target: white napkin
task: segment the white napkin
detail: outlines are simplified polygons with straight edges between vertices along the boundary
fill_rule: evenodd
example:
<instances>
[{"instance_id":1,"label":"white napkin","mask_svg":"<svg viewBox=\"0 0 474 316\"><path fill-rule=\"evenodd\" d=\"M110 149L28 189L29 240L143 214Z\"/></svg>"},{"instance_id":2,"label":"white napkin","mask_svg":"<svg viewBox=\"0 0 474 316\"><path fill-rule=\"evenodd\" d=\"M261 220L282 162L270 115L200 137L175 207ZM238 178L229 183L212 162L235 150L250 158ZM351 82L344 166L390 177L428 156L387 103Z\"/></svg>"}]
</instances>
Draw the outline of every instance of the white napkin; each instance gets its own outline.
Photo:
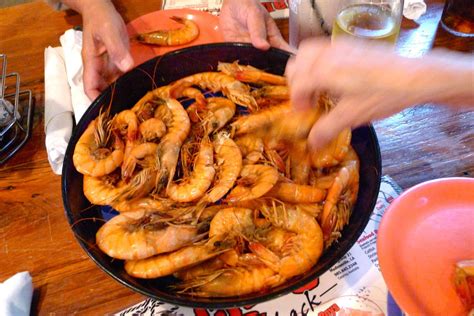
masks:
<instances>
[{"instance_id":1,"label":"white napkin","mask_svg":"<svg viewBox=\"0 0 474 316\"><path fill-rule=\"evenodd\" d=\"M424 1L425 0L405 0L403 10L403 14L405 18L413 20L416 20L422 15L426 12L427 7Z\"/></svg>"},{"instance_id":2,"label":"white napkin","mask_svg":"<svg viewBox=\"0 0 474 316\"><path fill-rule=\"evenodd\" d=\"M82 46L82 32L71 29L68 30L59 38L64 51L64 57L66 68L67 78L71 91L71 99L76 123L78 122L91 103L91 101L84 92L83 81L83 66L81 54Z\"/></svg>"},{"instance_id":3,"label":"white napkin","mask_svg":"<svg viewBox=\"0 0 474 316\"><path fill-rule=\"evenodd\" d=\"M77 123L91 102L84 92L82 78L82 60L81 56L82 40L82 32L71 29L67 31L60 37L61 47L54 48L50 47L45 49L45 119L46 147L50 165L54 173L60 175L62 171L63 160L65 153L73 128L73 120L72 116L73 114Z\"/></svg>"},{"instance_id":4,"label":"white napkin","mask_svg":"<svg viewBox=\"0 0 474 316\"><path fill-rule=\"evenodd\" d=\"M4 283L0 283L0 315L5 316L21 316L30 314L30 310L33 291L32 278L28 272L20 272L9 278Z\"/></svg>"},{"instance_id":5,"label":"white napkin","mask_svg":"<svg viewBox=\"0 0 474 316\"><path fill-rule=\"evenodd\" d=\"M46 137L45 142L50 165L54 173L60 175L62 170L63 161L66 150L72 131L73 125L71 95L70 88L67 82L67 78L62 47L48 47L45 51L45 129Z\"/></svg>"}]
</instances>

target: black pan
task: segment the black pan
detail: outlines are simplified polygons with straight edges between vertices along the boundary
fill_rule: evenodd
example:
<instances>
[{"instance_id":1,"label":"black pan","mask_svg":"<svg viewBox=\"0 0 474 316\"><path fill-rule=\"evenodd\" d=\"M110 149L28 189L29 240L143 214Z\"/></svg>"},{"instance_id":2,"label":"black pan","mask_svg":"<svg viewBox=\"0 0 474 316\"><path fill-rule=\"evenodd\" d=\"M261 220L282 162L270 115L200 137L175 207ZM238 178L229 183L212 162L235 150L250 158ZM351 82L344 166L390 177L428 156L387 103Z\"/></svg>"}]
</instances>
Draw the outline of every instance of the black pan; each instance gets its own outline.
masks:
<instances>
[{"instance_id":1,"label":"black pan","mask_svg":"<svg viewBox=\"0 0 474 316\"><path fill-rule=\"evenodd\" d=\"M359 195L349 223L342 232L342 237L328 249L312 269L280 286L265 292L230 298L200 298L177 294L167 287L177 281L172 277L168 277L151 280L136 279L126 274L121 260L113 260L99 250L95 243L95 234L104 221L80 220L86 218L107 218L110 213L105 207L91 206L83 194L82 186L83 176L75 170L72 160L74 148L80 136L92 120L97 117L102 106L112 103L112 114L131 107L147 92L153 89L153 79L158 87L188 75L199 72L216 70L218 61L231 62L238 60L243 64L249 64L276 74L283 74L286 63L290 55L282 50L272 49L264 52L253 48L250 44L234 43L218 43L191 47L172 52L148 61L127 73L117 80L115 86L107 89L96 99L84 115L74 130L65 155L62 177L62 196L67 219L78 241L84 250L97 265L117 281L139 293L161 301L184 306L216 309L256 304L279 297L299 288L323 274L333 265L351 248L363 231L368 222L377 199L381 178L381 157L376 135L372 126L364 126L353 131L352 144L361 160ZM113 100L111 101L112 89L114 89Z\"/></svg>"}]
</instances>

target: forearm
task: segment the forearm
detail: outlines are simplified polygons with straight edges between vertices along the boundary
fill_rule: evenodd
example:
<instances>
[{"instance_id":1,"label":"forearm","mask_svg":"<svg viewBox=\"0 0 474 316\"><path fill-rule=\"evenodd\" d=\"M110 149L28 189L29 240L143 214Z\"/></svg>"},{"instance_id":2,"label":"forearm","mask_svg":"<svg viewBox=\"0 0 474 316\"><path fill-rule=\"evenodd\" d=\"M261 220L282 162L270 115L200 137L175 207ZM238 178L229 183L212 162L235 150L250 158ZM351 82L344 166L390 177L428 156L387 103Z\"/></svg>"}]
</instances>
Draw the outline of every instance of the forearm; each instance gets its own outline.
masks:
<instances>
[{"instance_id":1,"label":"forearm","mask_svg":"<svg viewBox=\"0 0 474 316\"><path fill-rule=\"evenodd\" d=\"M443 50L434 50L431 54L427 55L425 66L429 81L427 84L431 91L428 96L432 99L427 101L453 106L469 106L474 107L474 59L471 55L451 52Z\"/></svg>"}]
</instances>

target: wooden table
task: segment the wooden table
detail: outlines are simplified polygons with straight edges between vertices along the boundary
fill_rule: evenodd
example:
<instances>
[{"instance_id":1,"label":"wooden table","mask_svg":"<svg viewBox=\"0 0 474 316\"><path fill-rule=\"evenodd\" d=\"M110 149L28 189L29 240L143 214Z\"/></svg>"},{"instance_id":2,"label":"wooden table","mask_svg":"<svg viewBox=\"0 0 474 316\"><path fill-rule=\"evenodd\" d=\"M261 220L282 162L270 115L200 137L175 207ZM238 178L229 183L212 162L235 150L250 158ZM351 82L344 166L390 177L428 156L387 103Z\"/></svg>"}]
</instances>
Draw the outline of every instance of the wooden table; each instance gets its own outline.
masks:
<instances>
[{"instance_id":1,"label":"wooden table","mask_svg":"<svg viewBox=\"0 0 474 316\"><path fill-rule=\"evenodd\" d=\"M80 24L80 16L71 12L55 12L41 1L0 9L0 53L7 53L9 70L20 72L22 88L32 90L35 103L33 133L26 145L10 160L0 168L0 282L19 271L29 270L32 275L35 288L32 309L34 314L70 314L77 313L100 314L116 312L145 298L122 286L104 273L91 261L77 243L66 221L62 204L60 186L60 177L53 174L49 166L44 145L44 70L43 57L45 46L59 46L59 36L67 29ZM390 176L405 189L424 181L441 177L456 176L474 177L474 111L454 111L430 104L426 104L403 112L385 120L375 123L383 160L383 173ZM473 51L474 40L453 37L438 26L443 5L442 1L428 0L428 11L418 22L404 21L398 46L400 54L416 57L436 46L465 51ZM126 22L160 7L159 1L129 1L118 6ZM287 20L279 20L278 24L284 35L288 37Z\"/></svg>"}]
</instances>

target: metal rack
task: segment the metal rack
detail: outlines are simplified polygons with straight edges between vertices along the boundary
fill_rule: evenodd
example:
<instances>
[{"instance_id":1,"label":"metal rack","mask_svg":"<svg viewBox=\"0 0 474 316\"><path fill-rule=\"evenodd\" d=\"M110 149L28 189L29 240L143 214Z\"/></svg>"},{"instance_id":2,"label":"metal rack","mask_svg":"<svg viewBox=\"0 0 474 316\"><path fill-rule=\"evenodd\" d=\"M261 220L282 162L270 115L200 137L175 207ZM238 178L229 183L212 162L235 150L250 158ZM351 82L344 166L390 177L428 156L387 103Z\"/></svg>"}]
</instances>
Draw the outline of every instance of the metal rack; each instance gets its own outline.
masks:
<instances>
[{"instance_id":1,"label":"metal rack","mask_svg":"<svg viewBox=\"0 0 474 316\"><path fill-rule=\"evenodd\" d=\"M31 133L32 109L32 94L30 90L20 91L20 77L18 73L14 72L7 74L7 58L5 54L0 54L0 63L1 67L0 78L0 165L4 163L10 158L25 144ZM14 86L14 92L6 93L7 91L11 91ZM7 85L11 84L12 88Z\"/></svg>"}]
</instances>

